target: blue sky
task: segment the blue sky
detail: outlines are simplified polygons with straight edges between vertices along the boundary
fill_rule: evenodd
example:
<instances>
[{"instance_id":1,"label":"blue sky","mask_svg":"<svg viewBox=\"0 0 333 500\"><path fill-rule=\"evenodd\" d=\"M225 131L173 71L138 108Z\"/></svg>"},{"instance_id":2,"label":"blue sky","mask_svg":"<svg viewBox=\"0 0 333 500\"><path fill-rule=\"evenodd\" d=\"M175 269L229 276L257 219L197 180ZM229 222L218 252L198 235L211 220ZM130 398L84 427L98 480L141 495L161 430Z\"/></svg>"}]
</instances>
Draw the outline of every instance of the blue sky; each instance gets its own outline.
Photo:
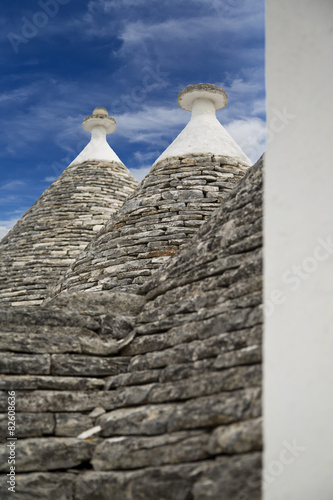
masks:
<instances>
[{"instance_id":1,"label":"blue sky","mask_svg":"<svg viewBox=\"0 0 333 500\"><path fill-rule=\"evenodd\" d=\"M17 0L2 3L0 23L2 36L0 54L2 73L0 87L0 239L88 143L90 135L81 128L82 121L97 106L105 106L117 122L117 131L107 138L112 148L137 178L141 180L155 160L179 133L189 120L190 114L177 107L177 95L187 84L210 83L222 85L229 95L228 107L216 114L220 121L254 162L265 149L264 18L264 0L115 0Z\"/></svg>"}]
</instances>

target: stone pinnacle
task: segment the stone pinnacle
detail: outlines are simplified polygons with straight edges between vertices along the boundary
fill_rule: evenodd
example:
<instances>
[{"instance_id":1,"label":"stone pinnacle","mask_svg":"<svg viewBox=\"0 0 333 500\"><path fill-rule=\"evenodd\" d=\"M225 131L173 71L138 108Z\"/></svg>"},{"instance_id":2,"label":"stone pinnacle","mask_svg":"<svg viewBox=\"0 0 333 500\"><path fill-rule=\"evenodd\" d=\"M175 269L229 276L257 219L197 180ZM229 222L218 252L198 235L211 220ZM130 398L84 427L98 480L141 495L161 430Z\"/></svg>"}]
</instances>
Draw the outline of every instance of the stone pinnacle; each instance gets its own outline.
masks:
<instances>
[{"instance_id":1,"label":"stone pinnacle","mask_svg":"<svg viewBox=\"0 0 333 500\"><path fill-rule=\"evenodd\" d=\"M191 111L191 119L187 125L171 144L160 156L155 162L154 165L163 160L170 158L176 158L195 155L211 155L228 157L241 163L247 166L251 166L251 161L246 155L216 118L216 111L225 107L228 101L228 97L225 91L219 86L211 84L201 83L194 85L189 85L178 93L178 105L183 109L187 111Z\"/></svg>"},{"instance_id":2,"label":"stone pinnacle","mask_svg":"<svg viewBox=\"0 0 333 500\"><path fill-rule=\"evenodd\" d=\"M115 119L109 116L107 110L103 107L99 106L94 109L93 114L85 118L82 125L85 130L91 133L91 139L89 143L79 155L75 159L72 163L73 164L81 163L87 161L105 161L122 163L119 158L106 141L106 135L113 133L116 129L116 123Z\"/></svg>"}]
</instances>

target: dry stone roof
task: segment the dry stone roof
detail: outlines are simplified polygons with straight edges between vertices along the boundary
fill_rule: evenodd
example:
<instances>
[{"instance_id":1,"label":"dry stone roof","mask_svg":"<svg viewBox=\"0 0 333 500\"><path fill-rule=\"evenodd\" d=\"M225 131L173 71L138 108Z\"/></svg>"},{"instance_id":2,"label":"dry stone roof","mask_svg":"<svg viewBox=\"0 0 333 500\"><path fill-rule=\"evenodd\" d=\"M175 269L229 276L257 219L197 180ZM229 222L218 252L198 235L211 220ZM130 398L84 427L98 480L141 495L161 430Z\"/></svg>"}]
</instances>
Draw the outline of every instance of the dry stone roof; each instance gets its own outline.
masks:
<instances>
[{"instance_id":1,"label":"dry stone roof","mask_svg":"<svg viewBox=\"0 0 333 500\"><path fill-rule=\"evenodd\" d=\"M92 140L79 156L41 196L0 243L0 302L15 306L23 303L31 305L40 305L48 294L48 289L56 283L113 213L121 207L127 196L131 194L139 183L122 163L106 142L106 129L110 129L110 119L113 130L116 122L97 107L98 112L89 118L95 126L92 129Z\"/></svg>"},{"instance_id":2,"label":"dry stone roof","mask_svg":"<svg viewBox=\"0 0 333 500\"><path fill-rule=\"evenodd\" d=\"M54 290L53 295L64 291L85 290L96 291L116 289L121 291L136 292L155 270L190 239L226 196L236 185L248 169L250 161L231 138L216 118L215 110L225 105L227 97L224 91L216 85L201 84L189 86L179 94L179 103L184 109L192 110L192 117L189 123L181 133L154 164L150 172L124 205L105 225L98 235L73 263L63 279Z\"/></svg>"},{"instance_id":3,"label":"dry stone roof","mask_svg":"<svg viewBox=\"0 0 333 500\"><path fill-rule=\"evenodd\" d=\"M116 288L123 291L136 292L149 276L195 234L200 226L213 212L230 190L232 190L246 172L247 167L229 158L210 156L194 156L165 160L155 165L146 177L117 213L112 216L99 233L73 263L54 293L69 290L83 290L98 291Z\"/></svg>"},{"instance_id":4,"label":"dry stone roof","mask_svg":"<svg viewBox=\"0 0 333 500\"><path fill-rule=\"evenodd\" d=\"M117 291L64 293L52 300L47 306L0 309L0 355L2 395L1 406L5 409L8 389L16 391L17 419L17 466L16 499L21 500L45 499L72 500L190 500L235 500L260 498L261 427L262 243L262 162L252 168L187 244L147 280L137 295ZM1 492L6 491L6 445L1 448ZM4 435L7 428L6 414L2 414L0 423ZM79 439L78 435L93 428Z\"/></svg>"}]
</instances>

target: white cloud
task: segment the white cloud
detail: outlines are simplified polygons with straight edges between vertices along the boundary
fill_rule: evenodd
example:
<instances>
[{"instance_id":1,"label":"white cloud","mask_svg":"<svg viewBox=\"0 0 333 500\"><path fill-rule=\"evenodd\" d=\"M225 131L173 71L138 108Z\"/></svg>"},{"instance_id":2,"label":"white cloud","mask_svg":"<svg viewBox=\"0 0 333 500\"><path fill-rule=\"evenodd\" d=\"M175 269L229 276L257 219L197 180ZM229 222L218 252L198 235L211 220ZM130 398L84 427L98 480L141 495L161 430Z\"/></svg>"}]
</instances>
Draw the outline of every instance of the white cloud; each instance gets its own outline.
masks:
<instances>
[{"instance_id":1,"label":"white cloud","mask_svg":"<svg viewBox=\"0 0 333 500\"><path fill-rule=\"evenodd\" d=\"M155 160L160 154L161 153L157 150L149 152L143 153L142 153L139 151L135 152L134 154L134 158L140 163L144 163L148 161L149 160Z\"/></svg>"},{"instance_id":2,"label":"white cloud","mask_svg":"<svg viewBox=\"0 0 333 500\"><path fill-rule=\"evenodd\" d=\"M180 131L190 119L190 114L183 111L178 108L171 109L163 106L145 106L144 108L135 113L125 113L118 117L119 129L119 133L131 142L148 142L152 141L153 144L165 144L165 136L171 134L176 130Z\"/></svg>"},{"instance_id":3,"label":"white cloud","mask_svg":"<svg viewBox=\"0 0 333 500\"><path fill-rule=\"evenodd\" d=\"M178 19L170 19L162 22L154 23L150 23L139 20L134 22L130 22L124 26L123 31L117 36L124 42L118 53L124 56L133 50L133 48L148 42L153 43L166 42L170 46L176 42L183 41L187 46L202 39L206 35L212 37L214 32L226 31L226 35L230 32L240 28L239 23L239 19L219 19L214 16L207 16L203 17L198 17Z\"/></svg>"},{"instance_id":4,"label":"white cloud","mask_svg":"<svg viewBox=\"0 0 333 500\"><path fill-rule=\"evenodd\" d=\"M155 3L155 4L159 2L159 0L150 0L150 2L146 0L91 0L88 5L88 11L92 13L96 12L96 10L101 10L106 13L111 11L135 6L136 7L139 5L145 5L145 6L149 3Z\"/></svg>"},{"instance_id":5,"label":"white cloud","mask_svg":"<svg viewBox=\"0 0 333 500\"><path fill-rule=\"evenodd\" d=\"M46 177L42 180L45 182L55 182L53 181L57 180L58 177L54 176L48 176L50 177Z\"/></svg>"},{"instance_id":6,"label":"white cloud","mask_svg":"<svg viewBox=\"0 0 333 500\"><path fill-rule=\"evenodd\" d=\"M17 218L15 219L4 220L0 221L0 240L5 236L16 223L18 220Z\"/></svg>"},{"instance_id":7,"label":"white cloud","mask_svg":"<svg viewBox=\"0 0 333 500\"><path fill-rule=\"evenodd\" d=\"M245 120L235 120L226 125L225 127L232 137L250 159L253 162L257 161L258 159L265 150L266 138L266 125L264 121L258 118L252 118Z\"/></svg>"},{"instance_id":8,"label":"white cloud","mask_svg":"<svg viewBox=\"0 0 333 500\"><path fill-rule=\"evenodd\" d=\"M266 101L265 97L263 97L259 99L254 100L252 104L252 114L254 115L265 114L266 112Z\"/></svg>"},{"instance_id":9,"label":"white cloud","mask_svg":"<svg viewBox=\"0 0 333 500\"><path fill-rule=\"evenodd\" d=\"M0 242L2 238L7 234L9 230L6 226L1 226L0 224Z\"/></svg>"},{"instance_id":10,"label":"white cloud","mask_svg":"<svg viewBox=\"0 0 333 500\"><path fill-rule=\"evenodd\" d=\"M238 77L233 79L230 84L226 84L222 83L221 85L227 93L232 92L244 94L245 93L248 95L262 90L262 84L261 80L245 80L242 78Z\"/></svg>"},{"instance_id":11,"label":"white cloud","mask_svg":"<svg viewBox=\"0 0 333 500\"><path fill-rule=\"evenodd\" d=\"M151 168L151 166L144 166L146 167L135 168L131 168L129 169L136 179L141 182L144 178L150 172Z\"/></svg>"},{"instance_id":12,"label":"white cloud","mask_svg":"<svg viewBox=\"0 0 333 500\"><path fill-rule=\"evenodd\" d=\"M15 190L24 186L25 186L26 183L20 180L13 180L1 185L0 184L0 189L3 190Z\"/></svg>"},{"instance_id":13,"label":"white cloud","mask_svg":"<svg viewBox=\"0 0 333 500\"><path fill-rule=\"evenodd\" d=\"M32 96L36 95L40 90L40 86L38 82L33 82L21 87L15 88L11 90L8 90L0 94L0 104L3 105L15 105L15 107L21 104L30 100Z\"/></svg>"}]
</instances>

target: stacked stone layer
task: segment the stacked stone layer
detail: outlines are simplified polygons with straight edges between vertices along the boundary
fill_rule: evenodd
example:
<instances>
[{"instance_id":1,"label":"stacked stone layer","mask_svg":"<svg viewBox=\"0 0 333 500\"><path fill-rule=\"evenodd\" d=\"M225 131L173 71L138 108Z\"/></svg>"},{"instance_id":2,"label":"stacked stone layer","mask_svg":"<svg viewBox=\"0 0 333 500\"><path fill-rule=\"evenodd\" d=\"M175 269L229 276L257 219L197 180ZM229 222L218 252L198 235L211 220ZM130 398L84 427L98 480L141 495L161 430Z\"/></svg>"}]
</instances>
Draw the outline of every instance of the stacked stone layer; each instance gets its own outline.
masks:
<instances>
[{"instance_id":1,"label":"stacked stone layer","mask_svg":"<svg viewBox=\"0 0 333 500\"><path fill-rule=\"evenodd\" d=\"M157 271L140 290L143 295L114 292L60 294L47 305L35 308L0 309L0 329L1 403L4 412L0 418L2 435L6 436L7 422L6 407L8 390L16 390L17 430L16 499L21 500L43 499L78 500L157 500L235 500L260 498L261 436L262 239L262 200L261 167L259 162L246 176L189 243ZM6 445L1 448L1 464L0 492L6 492ZM78 439L78 434L95 427L85 438Z\"/></svg>"},{"instance_id":2,"label":"stacked stone layer","mask_svg":"<svg viewBox=\"0 0 333 500\"><path fill-rule=\"evenodd\" d=\"M0 302L15 306L24 303L32 305L40 304L47 295L49 287L56 284L65 272L113 213L119 209L128 195L137 187L138 183L125 166L120 163L90 161L75 165L70 165L62 174L43 194L0 243Z\"/></svg>"},{"instance_id":3,"label":"stacked stone layer","mask_svg":"<svg viewBox=\"0 0 333 500\"><path fill-rule=\"evenodd\" d=\"M115 289L136 293L153 272L193 236L201 225L212 213L244 175L248 167L228 157L191 155L183 157L164 160L154 166L149 174L126 202L120 211L112 217L98 235L72 265L62 281L54 290L53 295L66 290L84 290L97 291Z\"/></svg>"}]
</instances>

